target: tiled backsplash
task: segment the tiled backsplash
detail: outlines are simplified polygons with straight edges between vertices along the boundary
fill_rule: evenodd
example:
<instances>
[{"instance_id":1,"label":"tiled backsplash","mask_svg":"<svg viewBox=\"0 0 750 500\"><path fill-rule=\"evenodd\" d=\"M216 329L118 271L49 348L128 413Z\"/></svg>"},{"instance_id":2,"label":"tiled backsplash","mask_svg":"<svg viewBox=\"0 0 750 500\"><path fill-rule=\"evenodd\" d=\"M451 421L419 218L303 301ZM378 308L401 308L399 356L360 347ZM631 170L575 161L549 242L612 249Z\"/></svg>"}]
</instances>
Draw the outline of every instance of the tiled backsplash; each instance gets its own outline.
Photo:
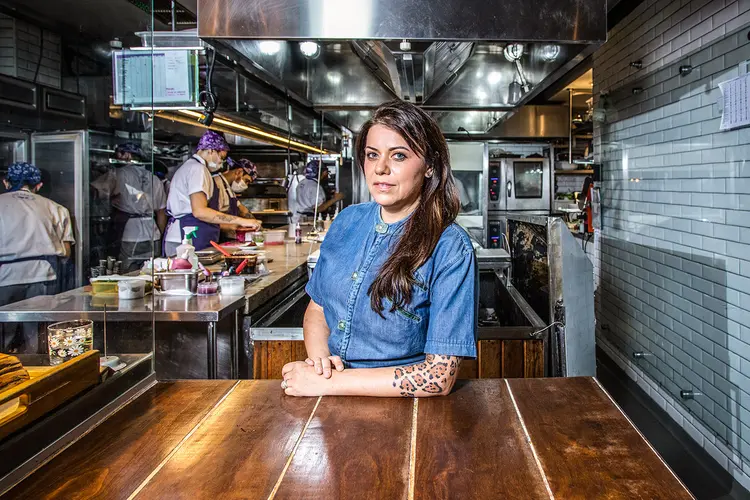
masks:
<instances>
[{"instance_id":1,"label":"tiled backsplash","mask_svg":"<svg viewBox=\"0 0 750 500\"><path fill-rule=\"evenodd\" d=\"M660 0L643 2L610 32L608 42L594 55L594 104L600 119L594 127L596 161L602 165L601 195L603 216L597 281L597 336L632 361L635 351L646 355L633 362L671 399L667 404L701 422L713 434L699 443L719 443L726 460L719 461L747 486L750 474L750 128L720 132L719 83L739 75L745 59L750 59L750 0ZM680 397L683 389L698 393L692 400ZM630 66L633 61L642 61L641 71ZM680 67L690 65L692 71L680 73Z\"/></svg>"}]
</instances>

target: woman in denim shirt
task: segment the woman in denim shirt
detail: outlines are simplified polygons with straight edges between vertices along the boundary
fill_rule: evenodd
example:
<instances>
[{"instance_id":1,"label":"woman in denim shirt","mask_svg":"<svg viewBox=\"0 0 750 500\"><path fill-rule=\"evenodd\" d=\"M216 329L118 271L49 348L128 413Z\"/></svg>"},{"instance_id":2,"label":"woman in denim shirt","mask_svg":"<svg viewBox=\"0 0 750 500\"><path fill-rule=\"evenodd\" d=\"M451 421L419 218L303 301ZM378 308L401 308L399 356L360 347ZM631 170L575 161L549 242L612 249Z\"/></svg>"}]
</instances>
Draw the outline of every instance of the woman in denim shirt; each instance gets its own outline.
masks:
<instances>
[{"instance_id":1,"label":"woman in denim shirt","mask_svg":"<svg viewBox=\"0 0 750 500\"><path fill-rule=\"evenodd\" d=\"M304 335L308 358L305 362L288 363L283 369L282 387L289 396L340 395L422 397L448 394L453 387L462 357L476 357L476 320L477 282L475 258L469 236L454 222L459 210L459 197L451 171L447 145L436 122L417 106L400 101L394 101L381 106L363 127L356 146L357 159L364 173L373 202L352 206L342 211L330 228L321 247L320 257L306 290L312 299L304 317Z\"/></svg>"}]
</instances>

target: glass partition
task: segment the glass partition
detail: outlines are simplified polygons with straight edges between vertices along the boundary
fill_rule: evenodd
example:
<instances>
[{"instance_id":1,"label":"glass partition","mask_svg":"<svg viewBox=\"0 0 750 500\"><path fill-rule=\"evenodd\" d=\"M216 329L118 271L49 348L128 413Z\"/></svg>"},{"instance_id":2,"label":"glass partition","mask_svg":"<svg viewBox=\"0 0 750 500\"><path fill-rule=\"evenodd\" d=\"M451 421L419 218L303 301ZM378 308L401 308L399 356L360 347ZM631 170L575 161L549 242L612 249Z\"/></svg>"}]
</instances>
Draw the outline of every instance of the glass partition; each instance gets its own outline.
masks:
<instances>
[{"instance_id":1,"label":"glass partition","mask_svg":"<svg viewBox=\"0 0 750 500\"><path fill-rule=\"evenodd\" d=\"M15 68L0 67L4 88L18 89L19 105L8 104L0 113L0 262L0 388L0 491L13 470L53 443L119 398L123 401L154 379L154 301L151 259L160 256L166 199L165 186L154 170L152 50L141 51L139 56L147 62L119 83L139 82L139 110L112 104L112 55L139 43L135 31L153 30L152 3L125 4L102 2L83 4L73 20L62 5L33 1L16 3L18 18L3 14L0 36L22 37L35 64L30 72L18 48ZM96 20L116 17L124 5L130 24L97 23ZM36 25L31 20L43 17L53 22ZM68 33L80 33L87 46Z\"/></svg>"}]
</instances>

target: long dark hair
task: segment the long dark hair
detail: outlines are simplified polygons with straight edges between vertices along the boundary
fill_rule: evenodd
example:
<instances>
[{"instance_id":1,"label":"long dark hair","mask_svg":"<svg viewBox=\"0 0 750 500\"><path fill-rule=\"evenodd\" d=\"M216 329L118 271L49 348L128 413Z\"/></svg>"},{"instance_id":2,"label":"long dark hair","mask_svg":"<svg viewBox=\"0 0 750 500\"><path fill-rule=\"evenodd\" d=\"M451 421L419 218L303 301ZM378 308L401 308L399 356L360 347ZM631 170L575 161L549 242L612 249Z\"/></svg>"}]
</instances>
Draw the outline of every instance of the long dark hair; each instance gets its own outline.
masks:
<instances>
[{"instance_id":1,"label":"long dark hair","mask_svg":"<svg viewBox=\"0 0 750 500\"><path fill-rule=\"evenodd\" d=\"M382 301L385 297L392 302L391 312L412 301L412 286L417 283L414 273L432 254L443 232L457 217L460 207L459 195L451 170L448 146L438 125L432 117L415 105L398 100L382 104L376 111L372 118L364 124L357 139L356 158L363 172L366 155L367 134L374 125L382 125L398 133L415 153L423 158L428 168L432 170L432 176L424 179L419 203L407 222L392 255L386 260L368 291L372 309L382 315L383 308Z\"/></svg>"}]
</instances>

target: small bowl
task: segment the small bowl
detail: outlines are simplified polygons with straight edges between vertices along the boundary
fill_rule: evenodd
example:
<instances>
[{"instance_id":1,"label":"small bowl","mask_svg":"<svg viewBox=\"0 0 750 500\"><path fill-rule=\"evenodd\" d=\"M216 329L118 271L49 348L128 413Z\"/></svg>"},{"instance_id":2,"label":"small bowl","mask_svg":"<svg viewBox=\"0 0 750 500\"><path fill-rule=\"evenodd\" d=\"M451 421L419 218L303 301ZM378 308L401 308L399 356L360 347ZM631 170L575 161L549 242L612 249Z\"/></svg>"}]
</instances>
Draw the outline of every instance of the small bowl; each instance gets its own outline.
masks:
<instances>
[{"instance_id":1,"label":"small bowl","mask_svg":"<svg viewBox=\"0 0 750 500\"><path fill-rule=\"evenodd\" d=\"M197 295L213 295L217 293L219 286L217 282L203 282L198 284L197 291Z\"/></svg>"}]
</instances>

